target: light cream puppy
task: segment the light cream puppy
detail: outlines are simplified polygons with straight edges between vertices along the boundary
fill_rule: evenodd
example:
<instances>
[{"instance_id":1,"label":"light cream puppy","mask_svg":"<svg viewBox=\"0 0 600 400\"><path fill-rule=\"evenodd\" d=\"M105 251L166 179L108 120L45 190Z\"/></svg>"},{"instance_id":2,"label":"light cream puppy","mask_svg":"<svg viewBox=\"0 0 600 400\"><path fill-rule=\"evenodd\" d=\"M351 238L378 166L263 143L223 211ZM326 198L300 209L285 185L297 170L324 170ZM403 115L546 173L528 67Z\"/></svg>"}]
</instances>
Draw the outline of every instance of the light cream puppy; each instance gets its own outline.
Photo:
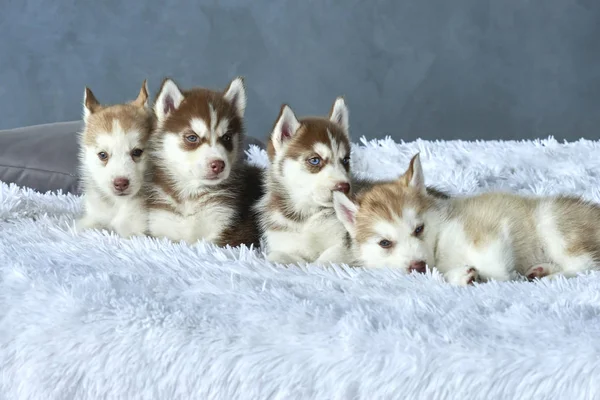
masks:
<instances>
[{"instance_id":1,"label":"light cream puppy","mask_svg":"<svg viewBox=\"0 0 600 400\"><path fill-rule=\"evenodd\" d=\"M148 105L148 90L145 80L138 96L134 101L125 104L107 105L100 104L90 89L85 88L83 113L84 127L79 137L80 147L79 159L83 197L83 214L76 222L77 231L88 229L108 229L124 237L146 234L147 216L143 189L149 168L146 150L147 145L154 128L154 116Z\"/></svg>"},{"instance_id":2,"label":"light cream puppy","mask_svg":"<svg viewBox=\"0 0 600 400\"><path fill-rule=\"evenodd\" d=\"M396 181L378 184L360 193L355 200L339 194L334 195L335 208L338 216L352 237L353 254L358 264L368 267L388 266L408 271L427 265L438 269L451 284L464 285L477 281L507 281L523 275L530 279L561 275L571 277L584 270L598 269L600 261L600 207L579 198L563 196L545 197L530 197L498 192L466 197L441 198L428 195L419 156L415 155L411 161L408 170Z\"/></svg>"}]
</instances>

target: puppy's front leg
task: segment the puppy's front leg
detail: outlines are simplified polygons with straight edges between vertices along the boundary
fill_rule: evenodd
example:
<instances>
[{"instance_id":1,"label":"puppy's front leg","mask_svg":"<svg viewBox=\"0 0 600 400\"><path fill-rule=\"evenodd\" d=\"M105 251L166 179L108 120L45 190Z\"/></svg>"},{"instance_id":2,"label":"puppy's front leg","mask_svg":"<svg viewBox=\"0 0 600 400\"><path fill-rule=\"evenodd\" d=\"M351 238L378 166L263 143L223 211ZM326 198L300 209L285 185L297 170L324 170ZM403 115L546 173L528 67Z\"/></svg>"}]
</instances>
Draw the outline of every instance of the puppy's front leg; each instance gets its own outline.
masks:
<instances>
[{"instance_id":1,"label":"puppy's front leg","mask_svg":"<svg viewBox=\"0 0 600 400\"><path fill-rule=\"evenodd\" d=\"M113 223L114 232L123 237L128 238L134 236L146 236L147 224L144 218L138 216L129 220L116 219Z\"/></svg>"},{"instance_id":2,"label":"puppy's front leg","mask_svg":"<svg viewBox=\"0 0 600 400\"><path fill-rule=\"evenodd\" d=\"M350 262L349 256L350 250L343 244L339 244L330 247L323 252L317 259L314 263L321 264L335 263L339 264L348 263Z\"/></svg>"},{"instance_id":3,"label":"puppy's front leg","mask_svg":"<svg viewBox=\"0 0 600 400\"><path fill-rule=\"evenodd\" d=\"M113 230L119 235L126 238L134 236L145 236L148 228L148 215L143 205L139 202L133 202L124 204L119 210L111 223Z\"/></svg>"},{"instance_id":4,"label":"puppy's front leg","mask_svg":"<svg viewBox=\"0 0 600 400\"><path fill-rule=\"evenodd\" d=\"M87 214L86 214L81 217L75 220L74 229L76 233L80 233L86 230L91 229L103 229L104 227L102 223L98 220L94 218Z\"/></svg>"},{"instance_id":5,"label":"puppy's front leg","mask_svg":"<svg viewBox=\"0 0 600 400\"><path fill-rule=\"evenodd\" d=\"M296 264L306 262L301 256L291 253L287 253L278 251L272 251L267 254L266 258L269 262L283 264Z\"/></svg>"},{"instance_id":6,"label":"puppy's front leg","mask_svg":"<svg viewBox=\"0 0 600 400\"><path fill-rule=\"evenodd\" d=\"M464 286L471 285L479 279L479 275L477 269L471 266L464 266L460 267L451 269L444 273L444 277L449 284L460 286Z\"/></svg>"},{"instance_id":7,"label":"puppy's front leg","mask_svg":"<svg viewBox=\"0 0 600 400\"><path fill-rule=\"evenodd\" d=\"M303 263L307 261L301 254L304 248L302 236L297 233L285 231L267 230L264 238L267 255L266 254L266 259L272 263L291 264Z\"/></svg>"}]
</instances>

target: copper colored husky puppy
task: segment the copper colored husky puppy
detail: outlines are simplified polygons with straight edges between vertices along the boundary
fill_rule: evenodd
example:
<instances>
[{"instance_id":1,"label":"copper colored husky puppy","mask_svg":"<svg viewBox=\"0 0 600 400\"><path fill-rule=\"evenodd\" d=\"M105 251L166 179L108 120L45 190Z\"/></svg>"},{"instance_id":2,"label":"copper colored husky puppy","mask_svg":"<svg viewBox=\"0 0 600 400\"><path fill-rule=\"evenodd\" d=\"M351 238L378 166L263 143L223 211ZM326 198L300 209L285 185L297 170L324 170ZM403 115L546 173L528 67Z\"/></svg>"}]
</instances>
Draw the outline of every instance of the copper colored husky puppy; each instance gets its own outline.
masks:
<instances>
[{"instance_id":1,"label":"copper colored husky puppy","mask_svg":"<svg viewBox=\"0 0 600 400\"><path fill-rule=\"evenodd\" d=\"M310 262L344 262L347 254L346 243L347 232L336 216L333 207L332 192L348 193L351 189L349 124L348 111L343 97L337 97L327 117L298 118L288 105L283 105L270 137L268 152L270 162L265 183L265 194L258 205L265 249L269 261L283 263Z\"/></svg>"},{"instance_id":2,"label":"copper colored husky puppy","mask_svg":"<svg viewBox=\"0 0 600 400\"><path fill-rule=\"evenodd\" d=\"M246 163L244 159L244 128L243 121L246 104L246 95L243 79L238 77L223 91L196 87L186 90L180 89L172 79L165 79L160 89L154 108L157 118L157 128L151 144L154 169L149 201L149 232L152 236L193 243L199 240L205 240L220 246L259 245L258 223L252 208L262 193L261 170Z\"/></svg>"}]
</instances>

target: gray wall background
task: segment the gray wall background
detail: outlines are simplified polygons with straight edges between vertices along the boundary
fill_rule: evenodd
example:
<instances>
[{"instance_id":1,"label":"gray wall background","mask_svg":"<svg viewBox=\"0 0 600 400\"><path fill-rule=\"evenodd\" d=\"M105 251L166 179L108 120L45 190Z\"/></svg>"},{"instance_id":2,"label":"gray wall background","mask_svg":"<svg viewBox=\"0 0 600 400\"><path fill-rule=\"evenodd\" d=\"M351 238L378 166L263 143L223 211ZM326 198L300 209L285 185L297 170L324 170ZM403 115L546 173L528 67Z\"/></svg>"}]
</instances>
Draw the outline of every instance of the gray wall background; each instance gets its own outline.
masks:
<instances>
[{"instance_id":1,"label":"gray wall background","mask_svg":"<svg viewBox=\"0 0 600 400\"><path fill-rule=\"evenodd\" d=\"M289 0L149 1L0 0L0 129L80 118L83 89L88 84L102 102L118 102L134 98L143 79L148 78L153 97L164 75L171 76L183 86L222 88L237 74L245 75L249 99L247 111L248 134L266 137L283 101L289 103L299 115L327 113L336 95L345 95L350 108L353 138L391 136L397 139L522 139L551 136L561 139L598 138L600 119L600 0Z\"/></svg>"}]
</instances>

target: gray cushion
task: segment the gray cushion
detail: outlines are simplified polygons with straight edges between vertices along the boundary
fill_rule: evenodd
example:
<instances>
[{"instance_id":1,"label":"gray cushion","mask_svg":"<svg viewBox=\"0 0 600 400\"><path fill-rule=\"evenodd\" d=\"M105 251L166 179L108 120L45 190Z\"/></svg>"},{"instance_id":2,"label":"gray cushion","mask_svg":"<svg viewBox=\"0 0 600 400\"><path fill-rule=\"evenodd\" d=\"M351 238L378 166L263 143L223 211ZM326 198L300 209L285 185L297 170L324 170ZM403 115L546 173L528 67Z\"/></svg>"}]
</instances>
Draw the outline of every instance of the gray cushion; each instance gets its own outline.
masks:
<instances>
[{"instance_id":1,"label":"gray cushion","mask_svg":"<svg viewBox=\"0 0 600 400\"><path fill-rule=\"evenodd\" d=\"M63 193L70 193L79 194L77 163L78 144L76 135L82 127L82 121L67 122L39 125L0 131L0 181L7 183L14 183L23 187L28 187L40 192L55 191L62 190ZM256 138L248 137L246 147L252 143L264 149L264 144Z\"/></svg>"}]
</instances>

